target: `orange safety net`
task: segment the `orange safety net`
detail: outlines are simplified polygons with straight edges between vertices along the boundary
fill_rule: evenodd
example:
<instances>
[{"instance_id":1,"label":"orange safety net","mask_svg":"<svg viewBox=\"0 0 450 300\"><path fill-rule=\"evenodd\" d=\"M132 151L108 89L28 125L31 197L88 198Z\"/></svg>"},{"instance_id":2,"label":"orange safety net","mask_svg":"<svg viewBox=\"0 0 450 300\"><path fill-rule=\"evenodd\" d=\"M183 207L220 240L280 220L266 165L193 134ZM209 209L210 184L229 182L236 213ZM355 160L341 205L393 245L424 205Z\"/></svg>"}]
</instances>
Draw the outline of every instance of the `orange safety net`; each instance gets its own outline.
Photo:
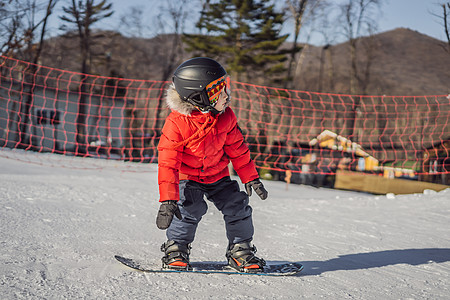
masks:
<instances>
[{"instance_id":1,"label":"orange safety net","mask_svg":"<svg viewBox=\"0 0 450 300\"><path fill-rule=\"evenodd\" d=\"M446 177L443 182L448 184L450 169L450 95L418 96L363 96L308 92L260 86L231 81L231 106L237 115L238 121L262 177L285 180L286 175L291 182L306 183L310 180L323 180L335 174L338 169L350 170L393 177L403 177L431 181ZM46 67L1 56L0 61L0 148L17 148L39 152L46 152L85 157L96 157L137 162L157 162L157 147L162 126L169 111L164 102L165 91L170 83L161 81L137 80L89 75Z\"/></svg>"}]
</instances>

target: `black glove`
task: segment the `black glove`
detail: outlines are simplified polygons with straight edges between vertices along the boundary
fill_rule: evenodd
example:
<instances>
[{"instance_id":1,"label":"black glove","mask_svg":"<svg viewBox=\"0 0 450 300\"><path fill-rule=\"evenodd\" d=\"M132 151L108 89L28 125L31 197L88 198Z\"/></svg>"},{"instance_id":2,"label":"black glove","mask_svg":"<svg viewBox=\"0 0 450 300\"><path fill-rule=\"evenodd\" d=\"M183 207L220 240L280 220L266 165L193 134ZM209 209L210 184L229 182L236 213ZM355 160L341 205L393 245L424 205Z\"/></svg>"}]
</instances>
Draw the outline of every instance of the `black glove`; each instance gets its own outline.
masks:
<instances>
[{"instance_id":1,"label":"black glove","mask_svg":"<svg viewBox=\"0 0 450 300\"><path fill-rule=\"evenodd\" d=\"M172 200L168 200L163 202L162 202L159 209L156 221L156 224L158 228L163 230L168 228L172 222L173 216L174 215L179 219L181 220L182 216L177 204L177 201Z\"/></svg>"},{"instance_id":2,"label":"black glove","mask_svg":"<svg viewBox=\"0 0 450 300\"><path fill-rule=\"evenodd\" d=\"M252 189L254 189L257 195L263 200L264 200L267 198L268 194L267 190L264 187L262 183L259 179L256 179L245 184L245 188L248 195L251 196L252 194Z\"/></svg>"}]
</instances>

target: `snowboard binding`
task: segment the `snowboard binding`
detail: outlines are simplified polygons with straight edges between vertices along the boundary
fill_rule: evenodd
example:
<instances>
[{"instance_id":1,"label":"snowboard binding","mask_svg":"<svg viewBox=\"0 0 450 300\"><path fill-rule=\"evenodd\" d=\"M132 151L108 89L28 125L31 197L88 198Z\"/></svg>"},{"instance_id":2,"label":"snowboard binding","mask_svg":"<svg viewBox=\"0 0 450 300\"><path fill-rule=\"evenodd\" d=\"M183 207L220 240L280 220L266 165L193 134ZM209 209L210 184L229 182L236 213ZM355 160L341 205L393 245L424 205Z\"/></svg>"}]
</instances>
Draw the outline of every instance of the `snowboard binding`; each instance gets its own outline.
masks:
<instances>
[{"instance_id":1,"label":"snowboard binding","mask_svg":"<svg viewBox=\"0 0 450 300\"><path fill-rule=\"evenodd\" d=\"M229 246L226 255L230 267L231 267L241 272L251 273L255 273L264 271L264 267L266 264L265 260L255 256L256 251L257 251L256 247L249 242L243 242L245 243L232 244Z\"/></svg>"},{"instance_id":2,"label":"snowboard binding","mask_svg":"<svg viewBox=\"0 0 450 300\"><path fill-rule=\"evenodd\" d=\"M161 245L161 251L165 253L165 256L162 257L162 269L188 270L192 269L189 263L189 256L191 247L190 244L185 245L181 244L177 244L175 241L169 240Z\"/></svg>"}]
</instances>

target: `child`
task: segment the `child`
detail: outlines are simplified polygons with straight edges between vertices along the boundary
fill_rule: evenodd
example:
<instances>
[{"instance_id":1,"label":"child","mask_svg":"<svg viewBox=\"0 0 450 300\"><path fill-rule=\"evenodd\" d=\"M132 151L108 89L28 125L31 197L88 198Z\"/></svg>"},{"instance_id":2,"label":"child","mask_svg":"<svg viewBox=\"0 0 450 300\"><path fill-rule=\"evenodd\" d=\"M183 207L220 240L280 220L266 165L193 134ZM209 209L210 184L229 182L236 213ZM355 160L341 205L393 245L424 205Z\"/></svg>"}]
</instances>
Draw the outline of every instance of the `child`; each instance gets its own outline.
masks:
<instances>
[{"instance_id":1,"label":"child","mask_svg":"<svg viewBox=\"0 0 450 300\"><path fill-rule=\"evenodd\" d=\"M162 259L164 268L189 269L190 246L193 241L198 223L207 210L204 195L223 213L229 245L226 254L229 264L237 270L245 272L257 272L263 269L265 261L255 256L256 249L251 243L254 231L252 220L252 209L248 203L253 188L261 199L266 199L268 194L260 180L256 169L237 123L236 115L228 106L230 99L226 72L222 66L213 59L201 57L185 61L175 71L172 84L167 91L167 104L172 111L166 120L158 147L159 154L158 177L161 203L156 222L158 228L165 230L168 240L160 248L166 254ZM228 167L230 160L244 185L247 193L240 191L238 183L230 178Z\"/></svg>"}]
</instances>

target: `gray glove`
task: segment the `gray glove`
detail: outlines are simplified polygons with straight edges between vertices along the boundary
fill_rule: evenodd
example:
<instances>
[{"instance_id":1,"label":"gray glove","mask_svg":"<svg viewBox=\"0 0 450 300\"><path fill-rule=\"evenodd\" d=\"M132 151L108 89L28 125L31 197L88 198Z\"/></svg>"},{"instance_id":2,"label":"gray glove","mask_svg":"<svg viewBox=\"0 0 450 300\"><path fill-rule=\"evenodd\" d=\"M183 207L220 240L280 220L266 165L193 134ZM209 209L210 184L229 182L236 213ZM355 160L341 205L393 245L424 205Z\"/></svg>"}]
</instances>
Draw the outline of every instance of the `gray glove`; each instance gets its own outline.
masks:
<instances>
[{"instance_id":1,"label":"gray glove","mask_svg":"<svg viewBox=\"0 0 450 300\"><path fill-rule=\"evenodd\" d=\"M267 198L268 194L267 190L264 187L262 183L259 179L256 179L245 184L245 188L248 195L251 196L252 194L252 189L255 190L256 194L263 200L264 200Z\"/></svg>"},{"instance_id":2,"label":"gray glove","mask_svg":"<svg viewBox=\"0 0 450 300\"><path fill-rule=\"evenodd\" d=\"M170 225L172 221L174 214L180 221L182 217L176 201L174 200L169 200L161 203L158 213L156 221L156 224L158 228L163 230L168 228Z\"/></svg>"}]
</instances>

